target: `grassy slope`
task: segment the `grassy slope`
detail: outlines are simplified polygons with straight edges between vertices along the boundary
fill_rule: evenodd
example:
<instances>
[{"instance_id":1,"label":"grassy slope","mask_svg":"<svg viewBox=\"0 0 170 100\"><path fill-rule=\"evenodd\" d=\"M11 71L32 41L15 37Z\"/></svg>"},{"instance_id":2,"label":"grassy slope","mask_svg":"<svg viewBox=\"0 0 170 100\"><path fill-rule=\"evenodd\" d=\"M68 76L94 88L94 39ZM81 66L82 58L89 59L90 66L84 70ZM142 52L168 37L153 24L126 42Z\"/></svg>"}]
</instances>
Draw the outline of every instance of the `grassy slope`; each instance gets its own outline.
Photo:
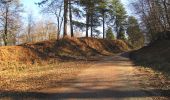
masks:
<instances>
[{"instance_id":1,"label":"grassy slope","mask_svg":"<svg viewBox=\"0 0 170 100\"><path fill-rule=\"evenodd\" d=\"M85 58L98 55L111 55L115 53L119 53L128 50L128 48L126 44L123 41L119 40L111 40L113 41L99 39L89 38L82 38L78 39L74 38L66 38L61 40L55 41L47 41L36 43L31 43L25 44L18 46L0 47L0 65L8 63L8 66L11 62L12 64L17 62L20 63L24 63L33 64L37 62L46 61L53 58L63 60L63 59L67 60L71 58L77 59L80 58Z\"/></svg>"},{"instance_id":2,"label":"grassy slope","mask_svg":"<svg viewBox=\"0 0 170 100\"><path fill-rule=\"evenodd\" d=\"M149 46L143 48L139 50L135 51L131 53L131 57L134 61L135 59L136 64L139 65L143 66L150 67L156 70L170 74L170 40L163 40L161 41L157 41Z\"/></svg>"}]
</instances>

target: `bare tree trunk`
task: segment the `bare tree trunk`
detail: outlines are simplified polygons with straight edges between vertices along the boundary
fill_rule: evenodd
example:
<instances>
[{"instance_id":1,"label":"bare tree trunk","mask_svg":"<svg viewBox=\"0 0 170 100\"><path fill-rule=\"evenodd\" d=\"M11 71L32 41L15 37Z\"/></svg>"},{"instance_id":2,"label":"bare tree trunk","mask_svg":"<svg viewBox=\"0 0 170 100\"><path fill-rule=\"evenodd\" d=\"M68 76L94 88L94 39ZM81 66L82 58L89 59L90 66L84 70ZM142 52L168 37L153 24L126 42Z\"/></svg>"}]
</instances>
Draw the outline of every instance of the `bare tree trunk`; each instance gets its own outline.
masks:
<instances>
[{"instance_id":1,"label":"bare tree trunk","mask_svg":"<svg viewBox=\"0 0 170 100\"><path fill-rule=\"evenodd\" d=\"M167 0L163 0L165 1L163 3L166 15L166 18L168 23L169 29L170 27L170 19L168 11L167 2Z\"/></svg>"},{"instance_id":2,"label":"bare tree trunk","mask_svg":"<svg viewBox=\"0 0 170 100\"><path fill-rule=\"evenodd\" d=\"M29 25L28 28L28 42L31 42L31 29Z\"/></svg>"},{"instance_id":3,"label":"bare tree trunk","mask_svg":"<svg viewBox=\"0 0 170 100\"><path fill-rule=\"evenodd\" d=\"M91 37L93 37L93 15L91 13Z\"/></svg>"},{"instance_id":4,"label":"bare tree trunk","mask_svg":"<svg viewBox=\"0 0 170 100\"><path fill-rule=\"evenodd\" d=\"M8 38L8 7L6 7L5 20L4 33L4 45L7 46L8 42L7 44Z\"/></svg>"},{"instance_id":5,"label":"bare tree trunk","mask_svg":"<svg viewBox=\"0 0 170 100\"><path fill-rule=\"evenodd\" d=\"M67 24L68 18L67 20L68 10L68 0L64 0L64 32L63 30L64 34L63 34L65 38L67 35Z\"/></svg>"},{"instance_id":6,"label":"bare tree trunk","mask_svg":"<svg viewBox=\"0 0 170 100\"><path fill-rule=\"evenodd\" d=\"M57 17L57 21L58 23L57 27L58 27L57 40L59 40L60 36L60 19L61 18Z\"/></svg>"},{"instance_id":7,"label":"bare tree trunk","mask_svg":"<svg viewBox=\"0 0 170 100\"><path fill-rule=\"evenodd\" d=\"M60 6L59 12L59 16L56 14L55 14L57 18L58 26L57 25L58 29L57 38L59 41L61 30L61 29L63 22L63 15L61 19L60 19L62 11L62 6Z\"/></svg>"},{"instance_id":8,"label":"bare tree trunk","mask_svg":"<svg viewBox=\"0 0 170 100\"><path fill-rule=\"evenodd\" d=\"M87 10L86 12L86 37L88 37L89 24L89 14Z\"/></svg>"},{"instance_id":9,"label":"bare tree trunk","mask_svg":"<svg viewBox=\"0 0 170 100\"><path fill-rule=\"evenodd\" d=\"M104 17L105 14L103 10L103 40L105 37L105 15Z\"/></svg>"},{"instance_id":10,"label":"bare tree trunk","mask_svg":"<svg viewBox=\"0 0 170 100\"><path fill-rule=\"evenodd\" d=\"M28 25L27 36L28 34L27 38L27 42L32 42L31 35L32 26L33 22L32 18L32 14L30 13L28 16Z\"/></svg>"},{"instance_id":11,"label":"bare tree trunk","mask_svg":"<svg viewBox=\"0 0 170 100\"><path fill-rule=\"evenodd\" d=\"M73 29L72 18L72 13L71 0L69 0L69 13L70 21L70 25L71 37L74 37Z\"/></svg>"}]
</instances>

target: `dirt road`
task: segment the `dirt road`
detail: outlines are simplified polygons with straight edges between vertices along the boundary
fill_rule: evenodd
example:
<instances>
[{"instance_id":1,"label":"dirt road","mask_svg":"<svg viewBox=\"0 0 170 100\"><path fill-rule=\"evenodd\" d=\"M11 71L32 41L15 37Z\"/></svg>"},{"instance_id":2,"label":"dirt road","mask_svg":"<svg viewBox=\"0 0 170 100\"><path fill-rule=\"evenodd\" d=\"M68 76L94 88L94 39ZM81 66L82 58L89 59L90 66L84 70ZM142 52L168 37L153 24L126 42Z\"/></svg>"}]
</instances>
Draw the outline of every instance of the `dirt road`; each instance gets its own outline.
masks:
<instances>
[{"instance_id":1,"label":"dirt road","mask_svg":"<svg viewBox=\"0 0 170 100\"><path fill-rule=\"evenodd\" d=\"M24 100L22 99L31 100L63 100L67 99L72 100L79 100L77 99L86 100L137 100L152 100L157 98L157 100L161 98L159 92L155 92L155 91L159 91L152 88L149 88L145 89L140 85L141 83L145 84L145 78L142 76L144 73L137 74L136 72L138 68L134 65L132 61L127 57L127 54L122 54L112 57L104 57L103 60L94 62L91 66L91 67L85 70L76 77L75 79L64 81L57 84L62 84L62 87L56 88L52 88L41 90L37 92L32 92L28 94L28 93L21 98L22 97L17 97L13 100Z\"/></svg>"},{"instance_id":2,"label":"dirt road","mask_svg":"<svg viewBox=\"0 0 170 100\"><path fill-rule=\"evenodd\" d=\"M114 57L109 57L103 58L103 60L95 62L91 67L86 70L85 70L74 79L63 82L60 84L65 84L65 86L63 87L53 89L47 89L40 91L43 93L47 93L52 94L52 99L56 98L57 99L69 99L73 100L82 99L87 99L116 100L152 100L153 98L157 98L159 95L159 93L155 93L155 89L147 89L149 90L144 89L139 85L140 83L145 81L145 79L142 80L142 76L141 78L136 78L139 74L138 75L135 73L137 69L138 68L134 66L133 62L129 59L127 54L122 54ZM141 75L143 74L142 72Z\"/></svg>"}]
</instances>

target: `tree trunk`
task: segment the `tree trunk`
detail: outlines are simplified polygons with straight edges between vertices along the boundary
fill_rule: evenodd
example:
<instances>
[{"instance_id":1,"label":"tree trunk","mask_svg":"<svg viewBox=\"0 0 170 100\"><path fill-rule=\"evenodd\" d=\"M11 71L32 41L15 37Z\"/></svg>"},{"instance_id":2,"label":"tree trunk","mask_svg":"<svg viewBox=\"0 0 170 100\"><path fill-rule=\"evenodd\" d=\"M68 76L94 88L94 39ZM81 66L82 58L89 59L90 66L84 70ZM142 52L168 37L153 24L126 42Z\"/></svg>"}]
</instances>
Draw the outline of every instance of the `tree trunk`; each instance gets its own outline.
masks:
<instances>
[{"instance_id":1,"label":"tree trunk","mask_svg":"<svg viewBox=\"0 0 170 100\"><path fill-rule=\"evenodd\" d=\"M60 36L60 19L61 18L57 17L57 21L58 23L57 27L58 27L57 40L59 40Z\"/></svg>"},{"instance_id":2,"label":"tree trunk","mask_svg":"<svg viewBox=\"0 0 170 100\"><path fill-rule=\"evenodd\" d=\"M28 28L28 40L27 38L28 42L31 42L31 27L29 23Z\"/></svg>"},{"instance_id":3,"label":"tree trunk","mask_svg":"<svg viewBox=\"0 0 170 100\"><path fill-rule=\"evenodd\" d=\"M68 18L67 20L68 10L68 0L64 0L64 30L63 31L64 33L63 34L65 38L67 35L67 24Z\"/></svg>"},{"instance_id":4,"label":"tree trunk","mask_svg":"<svg viewBox=\"0 0 170 100\"><path fill-rule=\"evenodd\" d=\"M63 16L61 16L62 10L62 6L60 6L59 12L59 16L56 14L58 25L58 29L57 38L59 41L60 37L61 29L63 22ZM60 17L61 17L61 18L60 19Z\"/></svg>"},{"instance_id":5,"label":"tree trunk","mask_svg":"<svg viewBox=\"0 0 170 100\"><path fill-rule=\"evenodd\" d=\"M74 37L73 29L72 18L72 11L71 4L71 0L69 0L69 13L70 21L70 25L71 37Z\"/></svg>"},{"instance_id":6,"label":"tree trunk","mask_svg":"<svg viewBox=\"0 0 170 100\"><path fill-rule=\"evenodd\" d=\"M93 37L93 15L91 15L91 37Z\"/></svg>"},{"instance_id":7,"label":"tree trunk","mask_svg":"<svg viewBox=\"0 0 170 100\"><path fill-rule=\"evenodd\" d=\"M168 24L170 30L170 19L168 11L167 2L167 0L164 0L164 7L165 11Z\"/></svg>"},{"instance_id":8,"label":"tree trunk","mask_svg":"<svg viewBox=\"0 0 170 100\"><path fill-rule=\"evenodd\" d=\"M86 37L88 37L89 24L89 14L87 10L86 12Z\"/></svg>"},{"instance_id":9,"label":"tree trunk","mask_svg":"<svg viewBox=\"0 0 170 100\"><path fill-rule=\"evenodd\" d=\"M7 46L8 42L7 44L8 38L8 7L6 7L5 20L4 33L4 38L3 36L4 40L4 45Z\"/></svg>"},{"instance_id":10,"label":"tree trunk","mask_svg":"<svg viewBox=\"0 0 170 100\"><path fill-rule=\"evenodd\" d=\"M104 17L105 14L103 10L103 40L105 37L105 15Z\"/></svg>"}]
</instances>

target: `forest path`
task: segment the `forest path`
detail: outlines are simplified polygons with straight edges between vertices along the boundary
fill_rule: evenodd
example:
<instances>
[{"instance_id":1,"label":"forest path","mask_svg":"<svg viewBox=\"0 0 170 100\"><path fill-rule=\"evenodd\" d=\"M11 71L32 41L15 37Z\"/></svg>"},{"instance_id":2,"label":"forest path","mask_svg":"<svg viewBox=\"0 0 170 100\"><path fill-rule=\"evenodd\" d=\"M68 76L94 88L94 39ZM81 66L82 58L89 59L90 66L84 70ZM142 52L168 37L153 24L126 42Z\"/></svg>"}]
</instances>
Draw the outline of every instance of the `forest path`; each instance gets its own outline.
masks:
<instances>
[{"instance_id":1,"label":"forest path","mask_svg":"<svg viewBox=\"0 0 170 100\"><path fill-rule=\"evenodd\" d=\"M114 100L152 100L155 98L161 97L159 93L155 93L156 90L152 89L145 89L139 84L145 84L145 79L146 78L142 77L145 73L146 72L142 72L138 73L137 71L138 69L128 57L128 53L124 53L113 57L104 57L101 61L97 61L88 68L81 73L74 79L65 81L60 83L61 84L65 87L47 89L39 91L42 93L47 94L44 99L49 99L54 100L52 99L63 100L76 100L80 99L85 100Z\"/></svg>"}]
</instances>

